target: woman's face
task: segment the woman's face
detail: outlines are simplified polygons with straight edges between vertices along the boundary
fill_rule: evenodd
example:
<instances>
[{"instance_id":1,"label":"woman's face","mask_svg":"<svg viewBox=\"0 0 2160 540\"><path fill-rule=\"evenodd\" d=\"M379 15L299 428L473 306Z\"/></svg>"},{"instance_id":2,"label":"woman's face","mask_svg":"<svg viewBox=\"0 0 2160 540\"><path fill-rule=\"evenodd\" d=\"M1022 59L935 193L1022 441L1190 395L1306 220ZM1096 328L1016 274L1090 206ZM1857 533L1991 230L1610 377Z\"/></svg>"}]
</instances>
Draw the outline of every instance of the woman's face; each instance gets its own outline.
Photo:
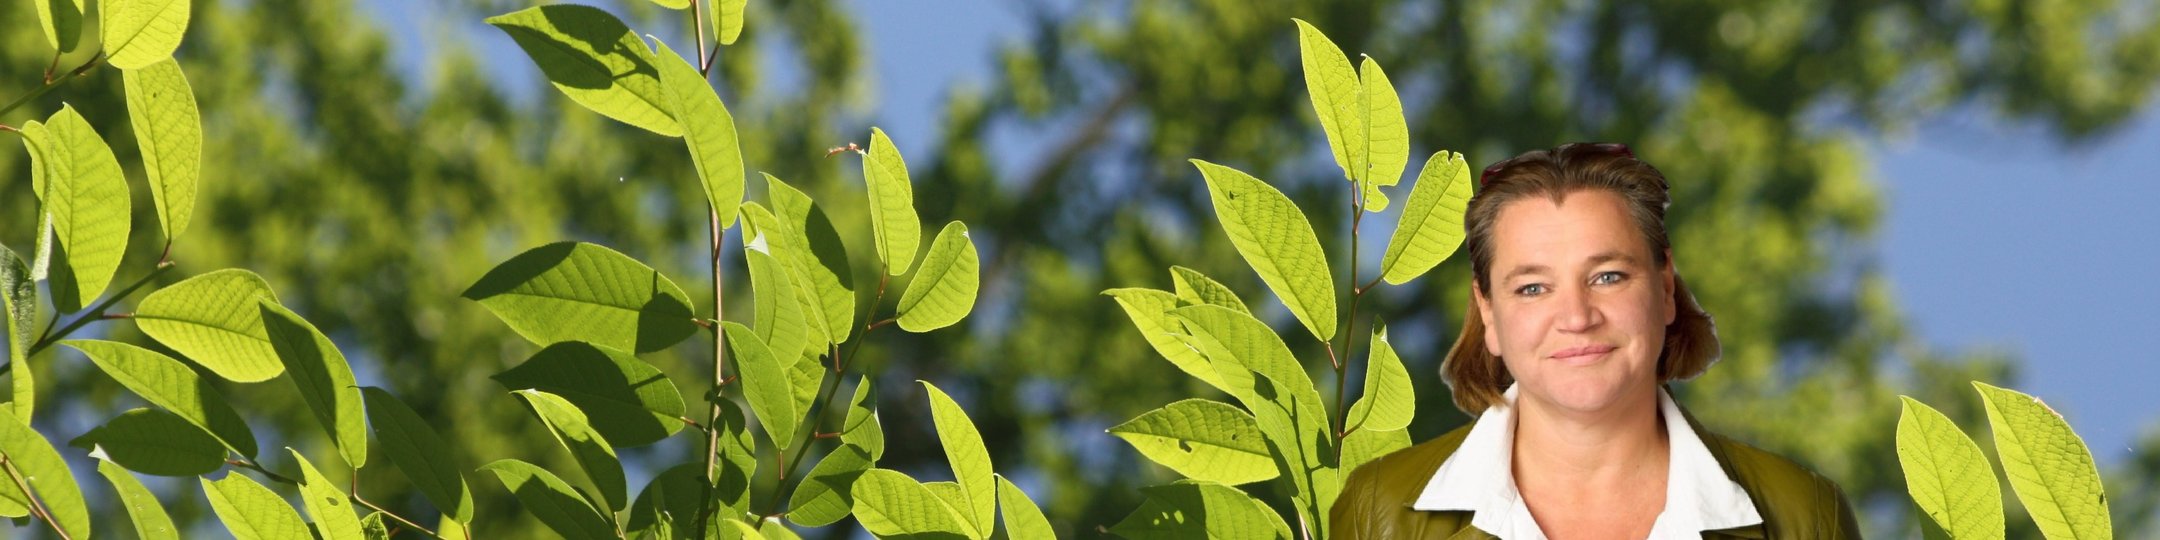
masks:
<instances>
[{"instance_id":1,"label":"woman's face","mask_svg":"<svg viewBox=\"0 0 2160 540\"><path fill-rule=\"evenodd\" d=\"M1477 294L1477 306L1486 324L1484 339L1489 352L1500 357L1522 390L1518 397L1569 411L1592 413L1654 393L1657 383L1656 366L1666 331L1676 315L1670 266L1659 267L1629 216L1622 197L1600 189L1570 193L1559 205L1542 195L1510 202L1499 211L1492 231L1494 251L1489 294Z\"/></svg>"}]
</instances>

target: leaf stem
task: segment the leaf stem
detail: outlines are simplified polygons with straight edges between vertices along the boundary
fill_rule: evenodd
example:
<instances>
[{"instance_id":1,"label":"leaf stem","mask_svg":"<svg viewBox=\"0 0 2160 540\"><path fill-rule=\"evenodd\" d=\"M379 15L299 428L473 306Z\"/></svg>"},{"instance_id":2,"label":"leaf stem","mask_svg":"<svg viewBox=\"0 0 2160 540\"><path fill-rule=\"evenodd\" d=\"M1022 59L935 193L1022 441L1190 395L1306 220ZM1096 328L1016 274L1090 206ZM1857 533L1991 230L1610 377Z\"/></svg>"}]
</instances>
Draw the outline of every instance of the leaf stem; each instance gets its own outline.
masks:
<instances>
[{"instance_id":1,"label":"leaf stem","mask_svg":"<svg viewBox=\"0 0 2160 540\"><path fill-rule=\"evenodd\" d=\"M375 510L383 515L421 532L430 537L441 539L440 535L433 531L395 513L376 506L359 497L355 478L354 490L348 493L348 497L353 503L362 505ZM236 459L227 459L226 464L255 471L272 481L298 486L302 484L300 481L271 471L250 460Z\"/></svg>"},{"instance_id":2,"label":"leaf stem","mask_svg":"<svg viewBox=\"0 0 2160 540\"><path fill-rule=\"evenodd\" d=\"M1342 451L1342 441L1347 433L1347 410L1345 406L1347 390L1347 365L1350 361L1355 341L1355 314L1365 288L1352 286L1350 307L1344 316L1343 333L1343 352L1339 362L1335 364L1337 388L1335 410L1337 417L1334 425L1336 458L1340 459ZM1352 220L1348 282L1356 283L1361 222L1364 214L1361 197L1364 187L1362 183L1354 184L1351 200Z\"/></svg>"},{"instance_id":3,"label":"leaf stem","mask_svg":"<svg viewBox=\"0 0 2160 540\"><path fill-rule=\"evenodd\" d=\"M723 386L726 382L723 372L726 362L725 332L719 329L719 322L724 320L724 287L722 258L725 232L716 207L710 213L712 280L714 295L715 316L713 376L712 390L708 394L710 405L704 452L704 478L700 508L709 510L718 479L716 472L720 438L723 430L721 400L725 399ZM700 510L696 522L696 537L704 539L711 524L712 512ZM700 49L702 52L702 32L700 32Z\"/></svg>"},{"instance_id":4,"label":"leaf stem","mask_svg":"<svg viewBox=\"0 0 2160 540\"><path fill-rule=\"evenodd\" d=\"M58 78L48 77L44 84L5 106L0 108L0 115L3 115L43 95L62 84L68 81L83 75L96 66L104 58L102 52L94 56L83 64L71 70L66 74Z\"/></svg>"},{"instance_id":5,"label":"leaf stem","mask_svg":"<svg viewBox=\"0 0 2160 540\"><path fill-rule=\"evenodd\" d=\"M0 457L0 465L5 467L6 472L15 485L30 503L30 509L35 516L42 519L49 524L60 538L65 539L72 538L60 526L26 482L24 478L16 468L13 460Z\"/></svg>"},{"instance_id":6,"label":"leaf stem","mask_svg":"<svg viewBox=\"0 0 2160 540\"><path fill-rule=\"evenodd\" d=\"M173 260L160 261L154 269L127 287L103 300L86 313L56 332L49 331L26 351L25 358L34 355L92 321L131 317L107 316L105 312L114 304L152 281L160 274L174 266ZM12 369L11 364L0 364L0 373L5 373Z\"/></svg>"}]
</instances>

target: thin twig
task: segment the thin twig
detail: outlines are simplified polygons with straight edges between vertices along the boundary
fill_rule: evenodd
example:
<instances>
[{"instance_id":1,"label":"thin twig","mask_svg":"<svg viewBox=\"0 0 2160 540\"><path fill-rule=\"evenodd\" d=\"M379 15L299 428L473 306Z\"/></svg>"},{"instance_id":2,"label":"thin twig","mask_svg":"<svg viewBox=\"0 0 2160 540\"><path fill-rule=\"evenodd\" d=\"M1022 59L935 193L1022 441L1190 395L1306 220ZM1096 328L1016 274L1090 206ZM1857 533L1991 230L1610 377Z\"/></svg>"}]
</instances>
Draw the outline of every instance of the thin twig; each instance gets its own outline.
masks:
<instances>
[{"instance_id":1,"label":"thin twig","mask_svg":"<svg viewBox=\"0 0 2160 540\"><path fill-rule=\"evenodd\" d=\"M47 522L62 539L70 539L70 535L64 530L51 515L49 510L45 508L42 502L29 487L23 476L14 465L14 460L0 458L0 465L5 467L6 472L19 490L29 501L30 509L35 516Z\"/></svg>"},{"instance_id":2,"label":"thin twig","mask_svg":"<svg viewBox=\"0 0 2160 540\"><path fill-rule=\"evenodd\" d=\"M55 333L48 328L48 332L30 347L25 355L26 358L36 354L54 343L93 321L109 319L105 313L112 305L154 280L158 275L173 267L174 263L170 260L160 262L154 269L127 287L103 300L89 311ZM5 373L11 369L11 365L0 365L0 373Z\"/></svg>"},{"instance_id":3,"label":"thin twig","mask_svg":"<svg viewBox=\"0 0 2160 540\"><path fill-rule=\"evenodd\" d=\"M97 65L104 58L101 52L81 65L71 70L67 74L56 79L50 78L41 86L4 107L0 107L0 115L3 115L41 96L60 85L74 78L81 76Z\"/></svg>"},{"instance_id":4,"label":"thin twig","mask_svg":"<svg viewBox=\"0 0 2160 540\"><path fill-rule=\"evenodd\" d=\"M369 503L358 495L357 486L357 476L355 473L352 487L353 491L347 494L350 501L375 510L385 516L398 521L423 533L430 537L441 538L437 533L395 513ZM226 464L255 471L270 480L296 486L303 485L300 481L268 470L260 465L250 460L234 459L227 458Z\"/></svg>"}]
</instances>

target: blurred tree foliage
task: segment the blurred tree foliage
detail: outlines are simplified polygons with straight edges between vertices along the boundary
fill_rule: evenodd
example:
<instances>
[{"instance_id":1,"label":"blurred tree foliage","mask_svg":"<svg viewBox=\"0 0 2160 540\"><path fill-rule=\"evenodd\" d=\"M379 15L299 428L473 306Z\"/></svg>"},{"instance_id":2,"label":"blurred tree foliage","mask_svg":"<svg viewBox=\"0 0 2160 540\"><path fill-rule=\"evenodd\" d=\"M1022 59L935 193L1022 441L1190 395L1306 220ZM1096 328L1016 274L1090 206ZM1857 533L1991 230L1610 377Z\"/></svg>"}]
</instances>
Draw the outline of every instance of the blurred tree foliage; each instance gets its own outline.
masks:
<instances>
[{"instance_id":1,"label":"blurred tree foliage","mask_svg":"<svg viewBox=\"0 0 2160 540\"><path fill-rule=\"evenodd\" d=\"M1301 202L1333 247L1351 239L1344 195L1304 95L1291 16L1310 20L1349 50L1383 59L1409 107L1413 155L1459 149L1478 164L1571 140L1627 141L1675 182L1675 251L1681 272L1721 325L1725 362L1677 390L1707 424L1812 465L1848 489L1875 531L1906 537L1913 525L1892 447L1899 392L1936 404L1963 426L1981 423L1965 380L2007 381L2014 358L1930 350L1913 340L1875 262L1871 238L1883 212L1861 141L1964 106L2045 128L2064 144L2103 134L2144 106L2160 73L2160 12L2110 1L1630 1L1159 0L1144 2L1024 1L1025 38L996 53L998 81L951 92L936 147L915 157L918 207L925 222L973 222L985 259L983 304L964 332L880 335L867 365L895 389L914 377L934 380L970 410L994 454L1070 536L1091 534L1139 505L1138 487L1171 478L1102 430L1204 388L1157 359L1101 289L1167 285L1166 266L1189 265L1250 294L1264 290L1214 228L1191 156L1231 165L1272 181ZM207 131L196 224L169 280L228 265L256 270L352 355L361 383L389 386L453 439L467 464L535 454L549 436L485 379L535 350L457 294L496 260L562 237L604 241L678 277L704 273L704 200L678 145L577 109L523 66L507 39L478 21L528 2L467 0L404 17L369 17L408 5L362 6L351 0L198 2L183 50ZM863 230L859 177L825 149L867 138L870 56L848 4L832 0L751 1L746 39L722 51L718 79L741 130L746 163L812 191L846 230ZM1467 267L1456 260L1423 288L1385 288L1365 304L1387 322L1427 407L1411 430L1420 441L1460 423L1436 374L1465 301ZM9 126L73 102L141 179L117 73L103 69L0 119ZM67 397L48 418L75 432L132 403L72 352L55 352L44 385ZM51 62L26 1L0 9L0 99L23 95ZM917 473L943 464L921 395L881 396L891 445L884 466ZM2154 531L2160 437L2149 437L2110 485L2126 537ZM291 390L269 388L235 395L269 437L264 447L327 448ZM545 534L498 489L478 488L476 529L491 537ZM0 242L28 247L36 230L31 197L0 197ZM210 515L184 484L155 484L183 529ZM136 235L116 282L140 276L158 256L157 235ZM692 381L710 360L678 350L648 358L675 378ZM28 193L24 153L0 150L0 193ZM451 44L431 49L417 66L400 65L389 42L418 34ZM659 28L649 3L596 1L642 28ZM362 476L364 492L414 494L397 474ZM1295 324L1274 300L1247 296L1279 329ZM625 460L657 468L687 457L632 450ZM859 276L873 273L867 245L855 245ZM1317 343L1300 343L1307 365L1325 366ZM711 294L703 279L678 279L693 298ZM1384 247L1385 231L1365 229L1361 241ZM116 335L136 332L125 322L95 326Z\"/></svg>"}]
</instances>

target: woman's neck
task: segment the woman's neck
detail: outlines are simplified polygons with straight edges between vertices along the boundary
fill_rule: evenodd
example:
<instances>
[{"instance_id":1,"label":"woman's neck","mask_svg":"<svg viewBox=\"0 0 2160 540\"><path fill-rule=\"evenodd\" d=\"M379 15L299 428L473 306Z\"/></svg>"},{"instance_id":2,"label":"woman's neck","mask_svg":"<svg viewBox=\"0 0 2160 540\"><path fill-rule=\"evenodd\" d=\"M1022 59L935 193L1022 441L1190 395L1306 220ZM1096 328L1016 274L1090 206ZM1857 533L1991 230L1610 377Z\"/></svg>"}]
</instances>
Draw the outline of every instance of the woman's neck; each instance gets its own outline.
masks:
<instances>
[{"instance_id":1,"label":"woman's neck","mask_svg":"<svg viewBox=\"0 0 2160 540\"><path fill-rule=\"evenodd\" d=\"M1600 411L1570 411L1540 401L1526 393L1518 398L1513 453L1513 472L1519 485L1557 486L1570 485L1591 489L1651 479L1662 480L1668 462L1669 448L1665 430L1661 422L1656 387L1652 386L1647 392Z\"/></svg>"}]
</instances>

